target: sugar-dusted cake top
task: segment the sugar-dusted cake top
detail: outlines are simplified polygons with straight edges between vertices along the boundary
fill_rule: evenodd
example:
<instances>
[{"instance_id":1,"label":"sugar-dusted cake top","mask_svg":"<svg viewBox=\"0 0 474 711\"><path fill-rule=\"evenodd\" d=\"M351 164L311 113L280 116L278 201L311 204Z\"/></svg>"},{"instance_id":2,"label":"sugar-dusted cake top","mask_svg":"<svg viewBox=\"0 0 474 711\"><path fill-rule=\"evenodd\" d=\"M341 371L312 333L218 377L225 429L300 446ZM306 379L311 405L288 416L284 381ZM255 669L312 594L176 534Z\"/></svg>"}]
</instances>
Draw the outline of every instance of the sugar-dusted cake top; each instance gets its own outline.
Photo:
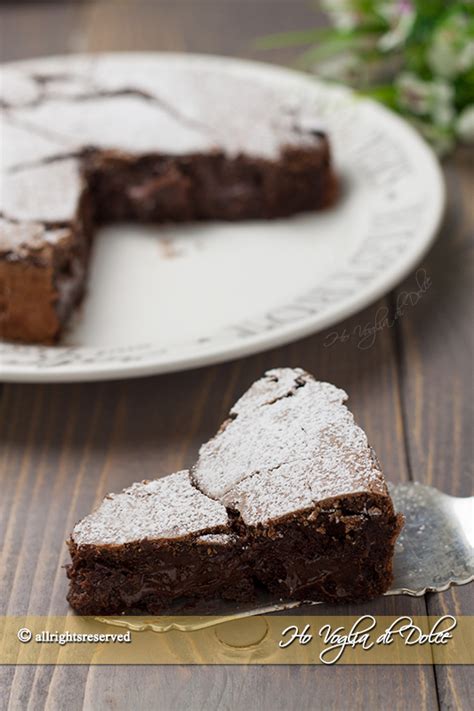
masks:
<instances>
[{"instance_id":1,"label":"sugar-dusted cake top","mask_svg":"<svg viewBox=\"0 0 474 711\"><path fill-rule=\"evenodd\" d=\"M353 416L345 406L346 393L331 384L317 381L302 369L280 369L269 371L247 391L231 410L229 419L215 437L201 447L198 461L191 473L195 483L204 494L239 511L245 523L252 525L265 522L334 497L362 492L387 495L386 485L364 433L354 422Z\"/></svg>"},{"instance_id":2,"label":"sugar-dusted cake top","mask_svg":"<svg viewBox=\"0 0 474 711\"><path fill-rule=\"evenodd\" d=\"M21 257L36 251L42 250L49 245L54 244L58 244L69 239L70 233L67 229L61 228L46 228L43 224L34 222L22 223L11 222L0 217L0 253L3 251L14 250L17 256Z\"/></svg>"},{"instance_id":3,"label":"sugar-dusted cake top","mask_svg":"<svg viewBox=\"0 0 474 711\"><path fill-rule=\"evenodd\" d=\"M5 147L1 159L2 197L0 212L6 219L61 224L73 219L83 186L80 179L81 157L88 151L110 151L129 156L160 155L185 155L221 152L229 156L244 154L263 159L277 159L285 147L316 146L321 140L321 126L305 91L295 93L294 84L282 85L281 76L255 77L255 70L240 63L234 66L231 60L213 61L209 58L150 55L100 55L43 59L5 65L1 68L0 108Z\"/></svg>"},{"instance_id":4,"label":"sugar-dusted cake top","mask_svg":"<svg viewBox=\"0 0 474 711\"><path fill-rule=\"evenodd\" d=\"M338 497L367 493L388 497L388 491L376 459L364 433L355 423L352 415L344 404L347 397L345 392L328 383L318 382L302 369L269 370L263 378L255 382L231 409L229 417L215 437L201 447L198 461L191 473L184 471L154 481L135 484L121 493L108 496L97 510L77 524L72 535L75 544L117 545L142 539L179 538L193 533L201 543L226 543L232 531L226 508L238 511L243 522L249 526L262 525Z\"/></svg>"},{"instance_id":5,"label":"sugar-dusted cake top","mask_svg":"<svg viewBox=\"0 0 474 711\"><path fill-rule=\"evenodd\" d=\"M74 527L72 539L76 545L120 545L145 539L180 538L188 535L227 530L228 516L223 505L203 495L192 485L187 471L182 471L162 478L134 484L120 493L108 495L97 509Z\"/></svg>"}]
</instances>

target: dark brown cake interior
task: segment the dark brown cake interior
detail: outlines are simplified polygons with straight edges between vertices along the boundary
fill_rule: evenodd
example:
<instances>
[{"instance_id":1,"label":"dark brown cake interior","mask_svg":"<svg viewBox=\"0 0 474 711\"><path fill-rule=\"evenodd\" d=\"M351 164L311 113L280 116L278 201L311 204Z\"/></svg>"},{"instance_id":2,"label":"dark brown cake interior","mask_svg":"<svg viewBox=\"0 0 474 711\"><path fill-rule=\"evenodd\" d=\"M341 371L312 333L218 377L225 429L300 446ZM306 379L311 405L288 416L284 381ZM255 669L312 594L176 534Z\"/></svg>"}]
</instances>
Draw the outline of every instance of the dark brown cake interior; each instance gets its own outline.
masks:
<instances>
[{"instance_id":1,"label":"dark brown cake interior","mask_svg":"<svg viewBox=\"0 0 474 711\"><path fill-rule=\"evenodd\" d=\"M98 221L103 222L133 219L142 222L262 219L288 216L301 211L325 207L335 198L335 182L328 179L330 157L327 139L322 137L318 152L290 147L283 149L278 163L242 155L232 158L221 153L181 156L151 155L134 158L111 152L102 153L91 152L83 163Z\"/></svg>"},{"instance_id":2,"label":"dark brown cake interior","mask_svg":"<svg viewBox=\"0 0 474 711\"><path fill-rule=\"evenodd\" d=\"M130 614L144 612L151 614L161 614L163 610L180 600L206 599L219 598L240 601L252 599L254 592L253 580L250 569L242 558L240 542L230 539L225 543L203 541L198 538L189 540L152 541L145 540L118 548L79 548L71 542L70 551L74 564L68 568L68 575L72 581L68 598L71 605L82 614Z\"/></svg>"},{"instance_id":3,"label":"dark brown cake interior","mask_svg":"<svg viewBox=\"0 0 474 711\"><path fill-rule=\"evenodd\" d=\"M270 591L283 598L314 599L331 602L367 600L382 594L387 588L392 578L392 565L391 558L395 539L399 532L400 522L389 502L373 496L344 497L332 504L326 503L318 509L293 515L263 531L257 529L252 535L254 550L254 575Z\"/></svg>"}]
</instances>

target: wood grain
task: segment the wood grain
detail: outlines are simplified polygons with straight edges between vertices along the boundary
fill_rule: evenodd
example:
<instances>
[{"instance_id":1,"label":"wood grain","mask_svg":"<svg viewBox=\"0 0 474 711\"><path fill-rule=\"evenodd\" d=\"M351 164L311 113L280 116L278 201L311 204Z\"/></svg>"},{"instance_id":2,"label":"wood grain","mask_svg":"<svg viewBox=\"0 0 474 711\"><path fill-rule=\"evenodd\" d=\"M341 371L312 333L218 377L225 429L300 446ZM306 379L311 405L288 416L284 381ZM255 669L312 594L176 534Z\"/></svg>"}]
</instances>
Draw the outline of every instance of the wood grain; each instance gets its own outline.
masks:
<instances>
[{"instance_id":1,"label":"wood grain","mask_svg":"<svg viewBox=\"0 0 474 711\"><path fill-rule=\"evenodd\" d=\"M77 44L77 32L80 26L80 21L82 10L82 2L40 3L13 2L0 6L1 30L0 61L11 61L45 55L66 53L72 51L79 51Z\"/></svg>"},{"instance_id":2,"label":"wood grain","mask_svg":"<svg viewBox=\"0 0 474 711\"><path fill-rule=\"evenodd\" d=\"M172 375L109 383L43 386L6 384L0 404L0 439L2 446L0 525L2 548L0 614L66 614L66 579L61 566L68 562L64 542L73 525L110 491L117 491L135 480L154 477L187 466L194 460L199 444L214 432L237 397L268 368L281 365L300 366L346 389L351 397L350 405L378 453L389 481L413 479L433 483L451 494L468 494L470 486L472 416L469 383L472 355L470 285L472 281L472 177L468 170L469 158L460 153L446 166L452 199L440 240L424 264L433 286L394 328L380 332L371 350L360 350L354 340L325 347L326 332L287 346L226 364ZM309 709L384 708L388 703L395 709L469 708L469 677L463 668L405 667L303 668L241 667L36 667L3 667L0 672L5 708L16 709L191 709ZM4 60L73 50L94 51L110 49L196 51L287 61L288 53L257 54L252 42L257 35L303 27L320 20L302 0L178 0L116 0L112 2L10 5L0 9L2 24L18 34L3 47ZM467 611L470 597L466 588L428 599L383 598L367 606L337 608L338 613L417 614ZM378 306L395 304L396 293L337 327L341 330L374 321ZM413 274L400 289L414 289Z\"/></svg>"},{"instance_id":3,"label":"wood grain","mask_svg":"<svg viewBox=\"0 0 474 711\"><path fill-rule=\"evenodd\" d=\"M256 39L271 33L291 30L321 24L323 14L315 11L307 0L202 0L139 0L101 0L86 7L84 42L88 51L133 50L158 51L181 51L217 54L262 59L262 53L255 48ZM265 53L265 60L281 62L294 57L294 52L276 50Z\"/></svg>"}]
</instances>

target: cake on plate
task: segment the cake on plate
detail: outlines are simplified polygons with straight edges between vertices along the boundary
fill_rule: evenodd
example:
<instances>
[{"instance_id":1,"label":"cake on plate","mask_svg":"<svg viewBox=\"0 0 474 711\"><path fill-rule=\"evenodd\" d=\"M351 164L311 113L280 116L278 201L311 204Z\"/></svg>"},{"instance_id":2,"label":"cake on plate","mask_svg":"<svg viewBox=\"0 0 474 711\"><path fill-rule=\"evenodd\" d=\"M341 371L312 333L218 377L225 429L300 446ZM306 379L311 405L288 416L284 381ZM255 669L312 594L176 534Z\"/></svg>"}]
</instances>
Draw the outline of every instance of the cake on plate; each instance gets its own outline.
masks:
<instances>
[{"instance_id":1,"label":"cake on plate","mask_svg":"<svg viewBox=\"0 0 474 711\"><path fill-rule=\"evenodd\" d=\"M0 338L47 345L56 341L84 293L92 239L96 225L122 220L157 223L208 220L275 219L327 206L335 199L336 191L328 138L304 95L290 95L274 82L256 78L251 71L234 70L232 62L158 56L116 54L31 61L3 66L0 100L3 146L1 166L0 227Z\"/></svg>"}]
</instances>

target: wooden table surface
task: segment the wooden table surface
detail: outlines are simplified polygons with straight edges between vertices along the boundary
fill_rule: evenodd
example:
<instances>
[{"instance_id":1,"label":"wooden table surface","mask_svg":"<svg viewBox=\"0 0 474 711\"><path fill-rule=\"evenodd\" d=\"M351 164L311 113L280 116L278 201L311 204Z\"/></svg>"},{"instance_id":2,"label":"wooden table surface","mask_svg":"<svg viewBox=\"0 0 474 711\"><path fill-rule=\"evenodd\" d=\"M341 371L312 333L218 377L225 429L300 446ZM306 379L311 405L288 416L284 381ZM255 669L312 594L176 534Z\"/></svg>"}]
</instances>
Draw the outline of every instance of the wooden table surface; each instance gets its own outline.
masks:
<instances>
[{"instance_id":1,"label":"wooden table surface","mask_svg":"<svg viewBox=\"0 0 474 711\"><path fill-rule=\"evenodd\" d=\"M216 429L234 400L270 366L300 366L348 391L352 410L374 445L390 481L418 480L454 495L472 494L472 314L474 198L473 154L464 149L446 162L445 171L449 195L447 214L438 240L422 265L431 281L430 289L394 325L379 332L371 349L361 350L355 337L327 348L324 332L284 347L226 364L175 374L127 381L63 385L4 385L1 397L0 440L2 444L0 511L1 573L0 614L67 614L64 541L75 522L90 511L108 491L117 491L134 481L181 469L193 463L198 448ZM468 709L473 695L471 669L462 666L255 667L3 667L0 672L0 707L12 709L158 709L162 710L287 709ZM138 50L200 51L286 62L292 57L288 51L261 53L252 48L253 38L266 33L306 27L322 21L302 0L110 0L94 2L12 2L1 5L2 61L71 51ZM338 608L337 613L410 614L473 614L472 586L422 598L388 597L367 605ZM386 306L393 314L399 293L417 289L414 273L397 290L336 328L350 332L357 324L374 323L378 308Z\"/></svg>"}]
</instances>

